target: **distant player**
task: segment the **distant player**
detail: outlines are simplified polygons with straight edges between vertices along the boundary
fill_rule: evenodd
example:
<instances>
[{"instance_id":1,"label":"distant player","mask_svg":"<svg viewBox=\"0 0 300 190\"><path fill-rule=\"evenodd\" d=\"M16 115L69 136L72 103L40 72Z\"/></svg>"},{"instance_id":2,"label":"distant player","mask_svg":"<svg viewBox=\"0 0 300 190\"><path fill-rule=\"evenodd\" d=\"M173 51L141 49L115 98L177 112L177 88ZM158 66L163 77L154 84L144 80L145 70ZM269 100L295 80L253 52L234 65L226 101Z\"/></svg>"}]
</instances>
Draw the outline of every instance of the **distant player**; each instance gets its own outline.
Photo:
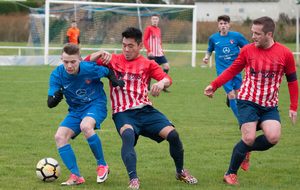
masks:
<instances>
[{"instance_id":1,"label":"distant player","mask_svg":"<svg viewBox=\"0 0 300 190\"><path fill-rule=\"evenodd\" d=\"M204 94L212 98L215 91L225 83L233 78L237 74L245 68L245 74L242 85L239 90L237 99L238 111L238 119L242 135L241 141L237 143L233 149L232 155L228 171L224 174L223 181L229 184L234 185L239 184L237 177L237 172L240 166L246 171L249 169L249 156L252 151L264 151L269 149L278 143L281 135L281 121L277 107L279 87L285 74L288 85L291 103L288 117L292 118L292 124L295 125L297 116L299 89L294 59L292 52L284 46L274 41L273 37L275 29L275 23L270 17L261 17L253 21L252 30L252 37L254 42L243 47L238 57L230 67L226 70L205 89ZM256 130L262 130L264 134L256 137Z\"/></svg>"},{"instance_id":2,"label":"distant player","mask_svg":"<svg viewBox=\"0 0 300 190\"><path fill-rule=\"evenodd\" d=\"M183 168L184 160L184 149L178 133L171 122L160 112L154 108L148 97L148 84L151 77L158 81L152 85L150 93L154 97L158 97L163 88L172 85L172 80L168 75L162 71L158 64L151 60L145 58L139 53L143 46L142 39L142 32L138 29L129 26L122 34L123 48L123 54L109 54L103 51L97 52L85 59L95 61L100 65L107 65L107 67L112 69L116 72L117 78L121 79L125 81L125 87L123 88L110 86L110 95L113 117L117 131L120 135L122 139L121 155L129 176L130 180L128 189L139 189L140 183L138 178L136 166L137 162L136 153L134 149L140 135L147 137L159 143L166 139L169 142L170 154L174 161L176 168L175 176L177 180L182 180L186 183L191 184L197 183L197 179L192 176Z\"/></svg>"},{"instance_id":3,"label":"distant player","mask_svg":"<svg viewBox=\"0 0 300 190\"><path fill-rule=\"evenodd\" d=\"M56 143L58 148L59 154L64 163L71 173L71 178L67 181L62 183L61 185L77 185L85 182L84 178L81 175L78 168L75 155L69 143L70 138L75 139L81 132L85 135L91 150L96 158L98 167L97 182L102 183L108 178L109 168L104 159L100 138L94 130L96 129L100 129L100 125L107 116L107 107L106 109L107 100L106 95L103 89L103 83L99 80L103 77L108 77L114 86L123 86L124 82L116 79L114 72L104 67L100 67L95 63L81 61L79 45L68 43L63 47L61 58L63 62L63 64L59 66L52 72L50 76L47 106L50 108L56 107L63 98L63 93L69 106L69 113L60 125L55 136Z\"/></svg>"},{"instance_id":4,"label":"distant player","mask_svg":"<svg viewBox=\"0 0 300 190\"><path fill-rule=\"evenodd\" d=\"M158 64L163 66L163 70L167 75L170 67L168 62L164 54L162 47L161 35L161 31L159 27L158 28L159 18L157 14L152 14L151 19L151 25L146 28L143 38L143 42L146 49L147 49L147 53L148 59L153 60ZM167 88L163 88L164 93L165 92L170 92ZM150 91L150 86L151 80L149 83L149 89Z\"/></svg>"},{"instance_id":5,"label":"distant player","mask_svg":"<svg viewBox=\"0 0 300 190\"><path fill-rule=\"evenodd\" d=\"M238 32L229 31L230 25L230 17L226 15L218 16L218 26L220 30L219 32L211 36L209 40L209 46L206 53L205 58L204 56L203 61L206 65L213 51L215 51L215 59L217 75L218 76L225 70L230 66L237 57L240 51L243 46L248 44L247 40ZM236 98L237 92L242 82L242 77L240 72L235 77L222 86L227 94L227 104L232 110L237 118L237 111Z\"/></svg>"},{"instance_id":6,"label":"distant player","mask_svg":"<svg viewBox=\"0 0 300 190\"><path fill-rule=\"evenodd\" d=\"M66 40L67 38L67 43L72 43L76 44L80 46L80 31L77 27L77 25L76 21L72 21L71 26L71 28L67 31L67 35Z\"/></svg>"}]
</instances>

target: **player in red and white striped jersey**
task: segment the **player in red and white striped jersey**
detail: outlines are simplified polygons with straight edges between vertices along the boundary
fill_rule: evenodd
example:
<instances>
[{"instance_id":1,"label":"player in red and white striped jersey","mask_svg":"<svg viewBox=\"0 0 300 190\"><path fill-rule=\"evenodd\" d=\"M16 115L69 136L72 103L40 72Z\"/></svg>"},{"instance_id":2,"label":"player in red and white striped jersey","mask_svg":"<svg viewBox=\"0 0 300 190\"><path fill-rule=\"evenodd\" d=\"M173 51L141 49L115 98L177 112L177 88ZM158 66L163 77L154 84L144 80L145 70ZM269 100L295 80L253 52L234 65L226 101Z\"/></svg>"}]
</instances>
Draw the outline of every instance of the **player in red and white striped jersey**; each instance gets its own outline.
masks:
<instances>
[{"instance_id":1,"label":"player in red and white striped jersey","mask_svg":"<svg viewBox=\"0 0 300 190\"><path fill-rule=\"evenodd\" d=\"M275 29L275 23L270 17L261 17L253 21L252 30L254 43L244 46L241 51L238 57L231 66L227 69L215 80L206 88L204 94L212 98L214 91L228 81L245 68L245 75L241 86L238 93L238 118L242 134L242 140L234 146L230 165L228 170L224 176L224 181L230 184L238 184L236 175L241 163L244 170L248 170L249 164L249 158L245 159L247 152L256 151L262 151L267 150L279 142L281 131L281 122L277 108L278 98L278 91L285 73L287 79L291 103L289 115L292 119L292 124L295 125L297 113L299 89L295 66L294 58L292 52L284 46L274 41L273 36ZM256 137L256 130L262 129L265 134Z\"/></svg>"},{"instance_id":2,"label":"player in red and white striped jersey","mask_svg":"<svg viewBox=\"0 0 300 190\"><path fill-rule=\"evenodd\" d=\"M111 104L113 112L113 118L118 132L122 139L122 144L121 155L129 176L130 180L129 188L135 189L139 189L139 182L136 169L136 156L134 147L140 135L150 138L158 142L165 140L169 141L170 149L170 154L175 163L176 169L175 178L190 184L197 183L197 180L183 169L183 147L178 133L175 129L173 124L160 112L154 108L148 97L148 84L151 77L158 81L151 86L150 94L157 98L164 87L169 87L172 83L171 78L165 73L161 69L158 64L143 57L140 52L143 46L142 39L142 32L138 29L131 27L125 30L122 34L123 40L123 53L118 55L109 53L105 51L96 52L88 57L84 60L96 62L100 65L108 67L115 71L117 78L124 80L125 84L124 88L115 88L110 83L110 92Z\"/></svg>"},{"instance_id":3,"label":"player in red and white striped jersey","mask_svg":"<svg viewBox=\"0 0 300 190\"><path fill-rule=\"evenodd\" d=\"M156 14L152 14L151 17L151 25L146 28L145 31L143 38L143 42L146 49L147 49L147 53L148 59L153 60L158 64L163 66L163 71L168 74L169 69L170 67L168 62L164 54L162 46L161 35L161 30L158 26L159 20L159 16ZM165 88L162 90L165 92L171 92ZM150 88L150 84L149 82L149 86Z\"/></svg>"}]
</instances>

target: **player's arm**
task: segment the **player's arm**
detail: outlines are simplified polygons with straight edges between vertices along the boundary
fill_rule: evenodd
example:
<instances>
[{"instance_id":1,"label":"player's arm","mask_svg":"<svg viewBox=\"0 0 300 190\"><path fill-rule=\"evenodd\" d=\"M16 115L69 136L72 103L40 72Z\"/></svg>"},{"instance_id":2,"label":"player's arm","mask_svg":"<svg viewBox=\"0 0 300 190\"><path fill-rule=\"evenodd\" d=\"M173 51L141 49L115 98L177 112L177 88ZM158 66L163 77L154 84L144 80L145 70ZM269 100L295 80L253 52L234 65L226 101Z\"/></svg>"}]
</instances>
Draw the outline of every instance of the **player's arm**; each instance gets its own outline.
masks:
<instances>
[{"instance_id":1,"label":"player's arm","mask_svg":"<svg viewBox=\"0 0 300 190\"><path fill-rule=\"evenodd\" d=\"M97 52L96 52L90 55L84 59L84 61L88 61L95 62L99 65L108 65L108 64L111 60L113 55L108 52L102 50Z\"/></svg>"},{"instance_id":2,"label":"player's arm","mask_svg":"<svg viewBox=\"0 0 300 190\"><path fill-rule=\"evenodd\" d=\"M53 96L49 95L48 94L48 98L47 103L49 108L51 108L56 107L63 98L63 93L61 89L60 89L56 91Z\"/></svg>"},{"instance_id":3,"label":"player's arm","mask_svg":"<svg viewBox=\"0 0 300 190\"><path fill-rule=\"evenodd\" d=\"M296 121L297 115L298 100L299 94L299 89L296 71L295 63L293 53L288 50L289 52L287 53L285 62L287 63L285 68L286 78L287 79L289 92L290 98L291 103L289 111L289 117L292 118L292 122L294 126Z\"/></svg>"},{"instance_id":4,"label":"player's arm","mask_svg":"<svg viewBox=\"0 0 300 190\"><path fill-rule=\"evenodd\" d=\"M154 97L158 97L162 89L163 91L163 88L166 88L170 86L171 85L171 81L169 77L165 77L167 78L164 78L156 83L153 84L150 90L150 94Z\"/></svg>"},{"instance_id":5,"label":"player's arm","mask_svg":"<svg viewBox=\"0 0 300 190\"><path fill-rule=\"evenodd\" d=\"M246 62L243 54L242 51L241 52L239 55L229 68L228 68L219 76L208 86L205 88L204 93L207 96L211 98L213 98L213 93L220 87L224 84L226 83L243 70L245 66Z\"/></svg>"},{"instance_id":6,"label":"player's arm","mask_svg":"<svg viewBox=\"0 0 300 190\"><path fill-rule=\"evenodd\" d=\"M206 65L207 64L209 59L212 54L212 52L208 51L207 51L204 58L203 57L203 61Z\"/></svg>"},{"instance_id":7,"label":"player's arm","mask_svg":"<svg viewBox=\"0 0 300 190\"><path fill-rule=\"evenodd\" d=\"M69 36L66 36L66 39L67 43L70 43Z\"/></svg>"},{"instance_id":8,"label":"player's arm","mask_svg":"<svg viewBox=\"0 0 300 190\"><path fill-rule=\"evenodd\" d=\"M122 80L117 79L115 74L113 70L109 68L108 69L109 71L107 77L110 81L113 87L121 86L119 87L123 88L125 84L126 83Z\"/></svg>"},{"instance_id":9,"label":"player's arm","mask_svg":"<svg viewBox=\"0 0 300 190\"><path fill-rule=\"evenodd\" d=\"M151 86L150 93L153 97L158 97L162 89L163 91L163 88L167 88L172 85L172 80L170 76L169 76L164 72L163 71L157 63L153 61L151 61L150 70L151 68L150 76L158 82L155 83Z\"/></svg>"},{"instance_id":10,"label":"player's arm","mask_svg":"<svg viewBox=\"0 0 300 190\"><path fill-rule=\"evenodd\" d=\"M143 36L143 43L145 47L147 50L148 54L153 52L151 51L153 50L151 50L149 45L148 42L149 37L150 33L150 29L148 26L145 30L145 32Z\"/></svg>"},{"instance_id":11,"label":"player's arm","mask_svg":"<svg viewBox=\"0 0 300 190\"><path fill-rule=\"evenodd\" d=\"M214 50L214 43L212 37L210 37L209 40L208 48L204 58L203 57L203 61L206 65L207 64L209 59L212 54L212 53Z\"/></svg>"}]
</instances>

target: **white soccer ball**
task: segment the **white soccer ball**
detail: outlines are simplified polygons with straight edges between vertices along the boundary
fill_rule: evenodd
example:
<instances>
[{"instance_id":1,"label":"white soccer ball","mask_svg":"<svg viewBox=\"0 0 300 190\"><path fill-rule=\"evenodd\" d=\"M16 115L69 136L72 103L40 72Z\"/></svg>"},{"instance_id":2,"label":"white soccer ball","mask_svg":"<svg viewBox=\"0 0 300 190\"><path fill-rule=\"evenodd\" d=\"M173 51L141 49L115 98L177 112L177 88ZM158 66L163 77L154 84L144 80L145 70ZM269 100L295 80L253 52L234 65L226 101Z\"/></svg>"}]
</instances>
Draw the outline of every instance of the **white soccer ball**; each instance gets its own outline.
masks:
<instances>
[{"instance_id":1,"label":"white soccer ball","mask_svg":"<svg viewBox=\"0 0 300 190\"><path fill-rule=\"evenodd\" d=\"M44 158L37 163L36 170L37 177L42 180L48 182L56 180L59 176L61 171L59 163L55 159L51 158Z\"/></svg>"}]
</instances>

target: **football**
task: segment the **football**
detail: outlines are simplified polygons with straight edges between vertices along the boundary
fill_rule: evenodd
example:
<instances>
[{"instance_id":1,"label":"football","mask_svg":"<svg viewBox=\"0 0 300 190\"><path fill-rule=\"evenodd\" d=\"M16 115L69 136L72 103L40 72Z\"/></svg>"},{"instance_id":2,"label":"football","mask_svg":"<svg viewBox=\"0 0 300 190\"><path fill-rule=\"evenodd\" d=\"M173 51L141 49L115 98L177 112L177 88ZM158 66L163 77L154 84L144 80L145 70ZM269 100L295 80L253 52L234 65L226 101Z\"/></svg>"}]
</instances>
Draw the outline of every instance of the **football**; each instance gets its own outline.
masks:
<instances>
[{"instance_id":1,"label":"football","mask_svg":"<svg viewBox=\"0 0 300 190\"><path fill-rule=\"evenodd\" d=\"M43 158L37 163L36 168L36 173L38 178L46 182L54 181L55 180L59 177L61 169L59 163L55 159L51 158Z\"/></svg>"}]
</instances>

